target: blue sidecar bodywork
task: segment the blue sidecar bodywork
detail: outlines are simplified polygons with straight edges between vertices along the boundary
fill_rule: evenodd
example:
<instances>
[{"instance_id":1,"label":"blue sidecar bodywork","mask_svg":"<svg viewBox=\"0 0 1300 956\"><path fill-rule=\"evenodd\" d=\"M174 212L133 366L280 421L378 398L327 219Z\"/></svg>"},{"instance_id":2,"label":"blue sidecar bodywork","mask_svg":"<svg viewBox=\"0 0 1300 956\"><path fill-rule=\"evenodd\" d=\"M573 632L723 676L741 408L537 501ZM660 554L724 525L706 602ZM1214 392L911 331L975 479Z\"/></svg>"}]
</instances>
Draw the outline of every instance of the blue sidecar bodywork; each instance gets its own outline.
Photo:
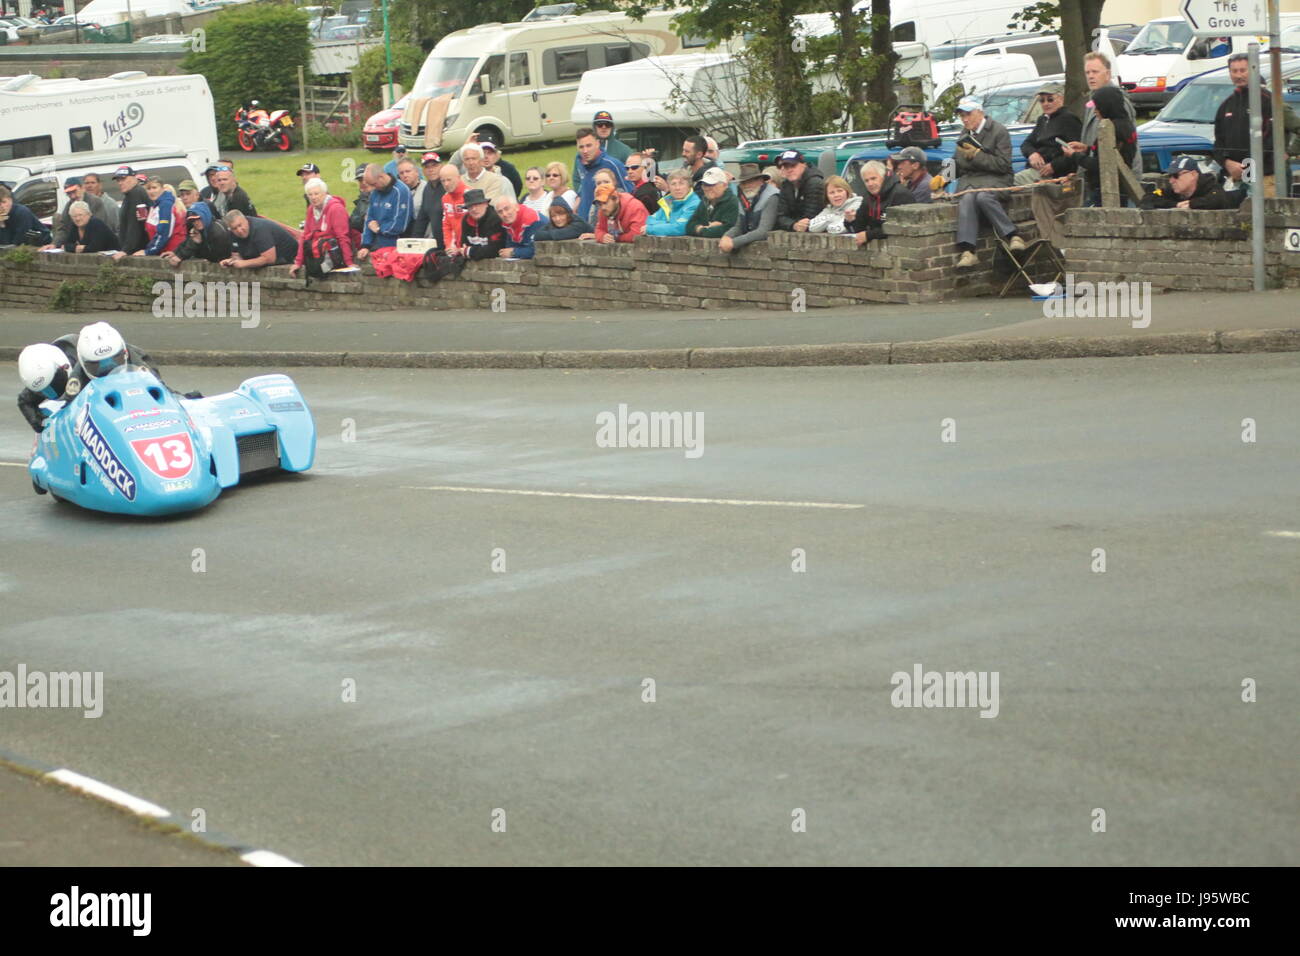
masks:
<instances>
[{"instance_id":1,"label":"blue sidecar bodywork","mask_svg":"<svg viewBox=\"0 0 1300 956\"><path fill-rule=\"evenodd\" d=\"M83 390L48 418L44 429L36 438L28 468L35 489L91 510L153 517L203 508L245 475L269 470L304 471L313 464L316 440L314 420L293 379L281 374L262 375L245 381L234 392L193 400L174 395L149 370L130 365L87 383Z\"/></svg>"}]
</instances>

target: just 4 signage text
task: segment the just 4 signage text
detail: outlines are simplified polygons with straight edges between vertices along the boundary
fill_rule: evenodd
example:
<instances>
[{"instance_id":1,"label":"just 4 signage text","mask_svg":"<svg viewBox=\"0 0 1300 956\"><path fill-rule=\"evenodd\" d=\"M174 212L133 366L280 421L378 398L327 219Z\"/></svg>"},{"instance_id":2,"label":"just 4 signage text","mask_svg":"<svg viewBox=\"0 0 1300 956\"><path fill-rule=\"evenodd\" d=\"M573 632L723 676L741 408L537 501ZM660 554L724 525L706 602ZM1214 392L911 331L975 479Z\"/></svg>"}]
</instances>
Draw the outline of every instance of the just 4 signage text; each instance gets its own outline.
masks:
<instances>
[{"instance_id":1,"label":"just 4 signage text","mask_svg":"<svg viewBox=\"0 0 1300 956\"><path fill-rule=\"evenodd\" d=\"M1193 893L1180 891L1173 893L1154 894L1130 893L1129 904L1153 905L1158 908L1168 905L1194 905L1198 906L1209 905L1250 904L1250 892L1201 892Z\"/></svg>"}]
</instances>

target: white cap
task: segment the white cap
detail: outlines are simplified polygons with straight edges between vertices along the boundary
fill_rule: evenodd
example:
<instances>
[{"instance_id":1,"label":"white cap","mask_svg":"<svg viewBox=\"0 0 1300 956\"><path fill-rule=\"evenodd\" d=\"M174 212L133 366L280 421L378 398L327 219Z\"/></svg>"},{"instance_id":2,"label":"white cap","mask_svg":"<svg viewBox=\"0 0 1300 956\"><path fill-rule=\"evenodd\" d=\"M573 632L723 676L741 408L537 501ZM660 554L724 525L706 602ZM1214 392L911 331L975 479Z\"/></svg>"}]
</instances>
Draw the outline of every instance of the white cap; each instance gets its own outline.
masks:
<instances>
[{"instance_id":1,"label":"white cap","mask_svg":"<svg viewBox=\"0 0 1300 956\"><path fill-rule=\"evenodd\" d=\"M965 97L958 102L956 109L959 112L969 112L978 110L983 111L982 101L973 97Z\"/></svg>"},{"instance_id":2,"label":"white cap","mask_svg":"<svg viewBox=\"0 0 1300 956\"><path fill-rule=\"evenodd\" d=\"M729 177L726 171L720 167L714 166L707 170L701 177L701 182L712 185L725 184L729 181Z\"/></svg>"}]
</instances>

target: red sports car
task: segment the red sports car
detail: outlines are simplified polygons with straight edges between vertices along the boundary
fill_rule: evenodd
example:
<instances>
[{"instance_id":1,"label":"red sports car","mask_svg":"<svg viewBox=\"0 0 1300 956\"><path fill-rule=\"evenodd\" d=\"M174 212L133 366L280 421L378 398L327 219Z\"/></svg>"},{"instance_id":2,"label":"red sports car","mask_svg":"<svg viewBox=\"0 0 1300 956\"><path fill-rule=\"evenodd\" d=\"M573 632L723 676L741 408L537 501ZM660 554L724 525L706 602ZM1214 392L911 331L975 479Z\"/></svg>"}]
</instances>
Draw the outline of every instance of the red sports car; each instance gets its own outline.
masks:
<instances>
[{"instance_id":1,"label":"red sports car","mask_svg":"<svg viewBox=\"0 0 1300 956\"><path fill-rule=\"evenodd\" d=\"M363 145L368 151L390 151L398 145L398 125L410 94L399 99L393 106L375 113L367 120L363 129Z\"/></svg>"}]
</instances>

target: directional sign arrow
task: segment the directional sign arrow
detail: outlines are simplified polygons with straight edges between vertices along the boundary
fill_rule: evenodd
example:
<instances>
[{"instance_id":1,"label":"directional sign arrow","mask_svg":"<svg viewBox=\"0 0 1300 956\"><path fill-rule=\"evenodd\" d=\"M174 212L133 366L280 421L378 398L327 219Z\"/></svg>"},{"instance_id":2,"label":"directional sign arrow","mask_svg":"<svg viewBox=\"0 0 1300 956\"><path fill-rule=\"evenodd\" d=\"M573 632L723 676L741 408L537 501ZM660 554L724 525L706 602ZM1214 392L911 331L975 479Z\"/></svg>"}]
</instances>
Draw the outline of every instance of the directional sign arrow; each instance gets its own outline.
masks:
<instances>
[{"instance_id":1,"label":"directional sign arrow","mask_svg":"<svg viewBox=\"0 0 1300 956\"><path fill-rule=\"evenodd\" d=\"M1268 34L1267 6L1262 0L1181 0L1181 13L1196 34L1218 36Z\"/></svg>"}]
</instances>

